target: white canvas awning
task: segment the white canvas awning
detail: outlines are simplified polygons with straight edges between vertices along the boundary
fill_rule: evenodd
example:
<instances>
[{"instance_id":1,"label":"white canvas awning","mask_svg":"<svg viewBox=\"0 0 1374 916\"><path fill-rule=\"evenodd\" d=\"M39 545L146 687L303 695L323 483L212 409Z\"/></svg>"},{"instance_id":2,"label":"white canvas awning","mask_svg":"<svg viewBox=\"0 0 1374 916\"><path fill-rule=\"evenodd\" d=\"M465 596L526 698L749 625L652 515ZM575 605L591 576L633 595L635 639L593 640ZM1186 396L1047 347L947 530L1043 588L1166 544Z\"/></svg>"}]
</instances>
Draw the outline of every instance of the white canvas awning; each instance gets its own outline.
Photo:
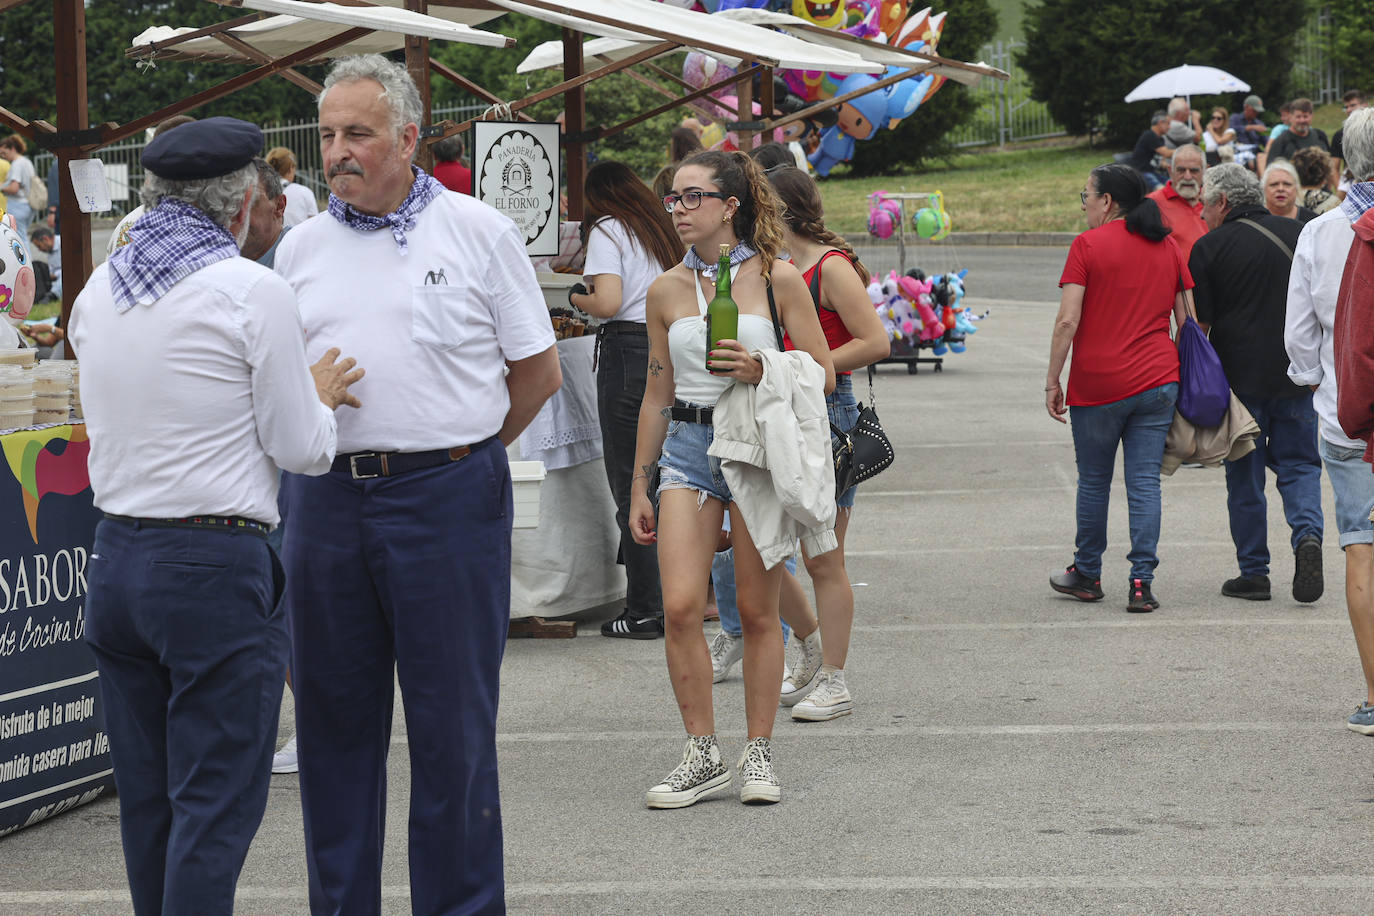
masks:
<instances>
[{"instance_id":1,"label":"white canvas awning","mask_svg":"<svg viewBox=\"0 0 1374 916\"><path fill-rule=\"evenodd\" d=\"M434 7L428 16L403 9L404 0L373 0L373 7L351 6L295 0L242 0L242 7L276 15L227 30L227 34L272 57L283 57L354 28L367 28L375 31L321 54L319 60L372 52L381 53L403 49L406 34L492 47L509 47L514 41L502 35L472 28L505 14L501 10ZM132 39L131 54L159 59L193 59L257 63L253 59L208 34L143 56L137 53L139 47L198 30L155 25Z\"/></svg>"},{"instance_id":2,"label":"white canvas awning","mask_svg":"<svg viewBox=\"0 0 1374 916\"><path fill-rule=\"evenodd\" d=\"M609 44L601 45L606 60L620 60L665 40L712 55L734 66L747 59L778 68L853 73L881 73L882 67L849 50L816 43L736 18L726 27L721 18L650 0L580 0L576 5L542 0L537 4L515 0L488 0L494 5L608 40L624 42L628 50ZM561 43L552 43L560 47L558 61L561 65Z\"/></svg>"}]
</instances>

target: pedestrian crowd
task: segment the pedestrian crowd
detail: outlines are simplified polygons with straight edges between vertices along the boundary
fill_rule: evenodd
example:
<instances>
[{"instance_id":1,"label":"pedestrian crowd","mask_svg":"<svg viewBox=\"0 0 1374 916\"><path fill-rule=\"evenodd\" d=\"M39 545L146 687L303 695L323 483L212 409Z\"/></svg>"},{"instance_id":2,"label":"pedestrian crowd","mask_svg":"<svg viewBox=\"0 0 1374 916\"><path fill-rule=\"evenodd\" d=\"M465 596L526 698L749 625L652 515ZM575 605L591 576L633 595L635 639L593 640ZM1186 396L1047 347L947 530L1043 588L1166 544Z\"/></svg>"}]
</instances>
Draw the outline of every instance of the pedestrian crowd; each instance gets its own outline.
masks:
<instances>
[{"instance_id":1,"label":"pedestrian crowd","mask_svg":"<svg viewBox=\"0 0 1374 916\"><path fill-rule=\"evenodd\" d=\"M1121 451L1130 519L1126 610L1149 613L1163 605L1154 590L1161 522L1160 476L1187 462L1225 465L1228 515L1238 574L1219 582L1221 595L1254 602L1273 599L1265 480L1272 469L1288 532L1292 599L1311 604L1324 594L1322 468L1334 493L1336 530L1345 559L1344 592L1367 691L1346 724L1354 731L1374 736L1374 472L1374 421L1368 369L1374 365L1374 298L1367 293L1374 270L1374 216L1374 112L1356 90L1345 94L1347 117L1330 154L1325 134L1311 126L1311 102L1300 98L1289 104L1287 129L1270 140L1251 168L1236 154L1207 165L1212 149L1186 142L1167 148L1168 180L1154 192L1136 160L1093 168L1079 197L1088 227L1073 243L1060 282L1061 302L1052 333L1045 397L1048 415L1071 426L1078 472L1073 562L1049 578L1052 590L1085 601L1102 601L1108 503L1117 451ZM1193 381L1175 343L1195 320L1220 362L1232 399L1217 426L1195 424L1181 412L1181 387ZM1261 100L1250 96L1242 119L1214 139L1259 148ZM1172 109L1138 143L1137 154L1180 124ZM1066 362L1070 363L1067 389L1060 382ZM1336 168L1345 176L1332 192Z\"/></svg>"}]
</instances>

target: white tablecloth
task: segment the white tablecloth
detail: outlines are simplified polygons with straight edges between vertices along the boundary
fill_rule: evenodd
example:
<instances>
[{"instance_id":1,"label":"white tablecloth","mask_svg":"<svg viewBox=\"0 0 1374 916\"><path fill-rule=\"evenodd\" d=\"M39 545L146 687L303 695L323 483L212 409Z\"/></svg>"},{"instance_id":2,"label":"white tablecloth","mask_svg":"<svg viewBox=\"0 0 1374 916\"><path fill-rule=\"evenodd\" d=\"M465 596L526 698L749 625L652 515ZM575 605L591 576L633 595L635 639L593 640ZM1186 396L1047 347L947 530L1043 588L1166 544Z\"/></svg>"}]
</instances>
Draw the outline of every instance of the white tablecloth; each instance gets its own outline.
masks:
<instances>
[{"instance_id":1,"label":"white tablecloth","mask_svg":"<svg viewBox=\"0 0 1374 916\"><path fill-rule=\"evenodd\" d=\"M614 503L605 474L596 404L596 384L592 366L593 337L562 340L558 345L564 385L510 450L513 458L544 461L548 472L540 490L539 526L533 529L516 529L513 538L511 615L515 618L529 616L560 617L625 598L626 580L623 568L615 563L619 545Z\"/></svg>"}]
</instances>

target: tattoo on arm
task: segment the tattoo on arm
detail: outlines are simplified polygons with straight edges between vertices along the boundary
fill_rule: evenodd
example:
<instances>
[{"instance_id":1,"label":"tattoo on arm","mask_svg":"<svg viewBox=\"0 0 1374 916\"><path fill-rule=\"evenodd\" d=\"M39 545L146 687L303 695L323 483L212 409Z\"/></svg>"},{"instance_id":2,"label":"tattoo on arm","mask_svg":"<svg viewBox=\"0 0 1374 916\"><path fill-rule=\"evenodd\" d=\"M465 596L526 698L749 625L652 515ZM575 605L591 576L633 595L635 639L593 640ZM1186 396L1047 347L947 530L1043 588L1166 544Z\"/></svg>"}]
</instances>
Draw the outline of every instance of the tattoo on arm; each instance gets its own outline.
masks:
<instances>
[{"instance_id":1,"label":"tattoo on arm","mask_svg":"<svg viewBox=\"0 0 1374 916\"><path fill-rule=\"evenodd\" d=\"M656 377L660 376L664 367L657 357L651 357L648 368L650 374Z\"/></svg>"},{"instance_id":2,"label":"tattoo on arm","mask_svg":"<svg viewBox=\"0 0 1374 916\"><path fill-rule=\"evenodd\" d=\"M653 472L656 466L655 464L641 464L641 469L644 473L645 477L652 480L653 476Z\"/></svg>"}]
</instances>

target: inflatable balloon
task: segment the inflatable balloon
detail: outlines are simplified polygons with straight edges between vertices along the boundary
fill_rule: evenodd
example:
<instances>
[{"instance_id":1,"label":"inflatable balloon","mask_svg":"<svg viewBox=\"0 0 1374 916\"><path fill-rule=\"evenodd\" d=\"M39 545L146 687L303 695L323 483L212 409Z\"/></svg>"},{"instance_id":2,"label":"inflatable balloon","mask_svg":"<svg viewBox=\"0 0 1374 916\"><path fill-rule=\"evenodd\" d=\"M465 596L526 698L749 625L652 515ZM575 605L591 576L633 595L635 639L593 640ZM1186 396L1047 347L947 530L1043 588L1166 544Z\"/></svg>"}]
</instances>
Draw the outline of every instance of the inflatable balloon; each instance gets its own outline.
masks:
<instances>
[{"instance_id":1,"label":"inflatable balloon","mask_svg":"<svg viewBox=\"0 0 1374 916\"><path fill-rule=\"evenodd\" d=\"M0 313L6 313L14 318L23 319L28 315L34 301L36 292L36 280L25 241L18 230L14 217L8 214L0 218Z\"/></svg>"},{"instance_id":2,"label":"inflatable balloon","mask_svg":"<svg viewBox=\"0 0 1374 916\"><path fill-rule=\"evenodd\" d=\"M879 191L869 195L870 212L868 222L868 230L871 235L881 239L888 239L898 227L901 216L901 207L897 201L887 197L884 192Z\"/></svg>"},{"instance_id":3,"label":"inflatable balloon","mask_svg":"<svg viewBox=\"0 0 1374 916\"><path fill-rule=\"evenodd\" d=\"M846 21L846 12L843 0L793 0L791 11L793 15L811 22L824 28L837 29L843 26Z\"/></svg>"}]
</instances>

